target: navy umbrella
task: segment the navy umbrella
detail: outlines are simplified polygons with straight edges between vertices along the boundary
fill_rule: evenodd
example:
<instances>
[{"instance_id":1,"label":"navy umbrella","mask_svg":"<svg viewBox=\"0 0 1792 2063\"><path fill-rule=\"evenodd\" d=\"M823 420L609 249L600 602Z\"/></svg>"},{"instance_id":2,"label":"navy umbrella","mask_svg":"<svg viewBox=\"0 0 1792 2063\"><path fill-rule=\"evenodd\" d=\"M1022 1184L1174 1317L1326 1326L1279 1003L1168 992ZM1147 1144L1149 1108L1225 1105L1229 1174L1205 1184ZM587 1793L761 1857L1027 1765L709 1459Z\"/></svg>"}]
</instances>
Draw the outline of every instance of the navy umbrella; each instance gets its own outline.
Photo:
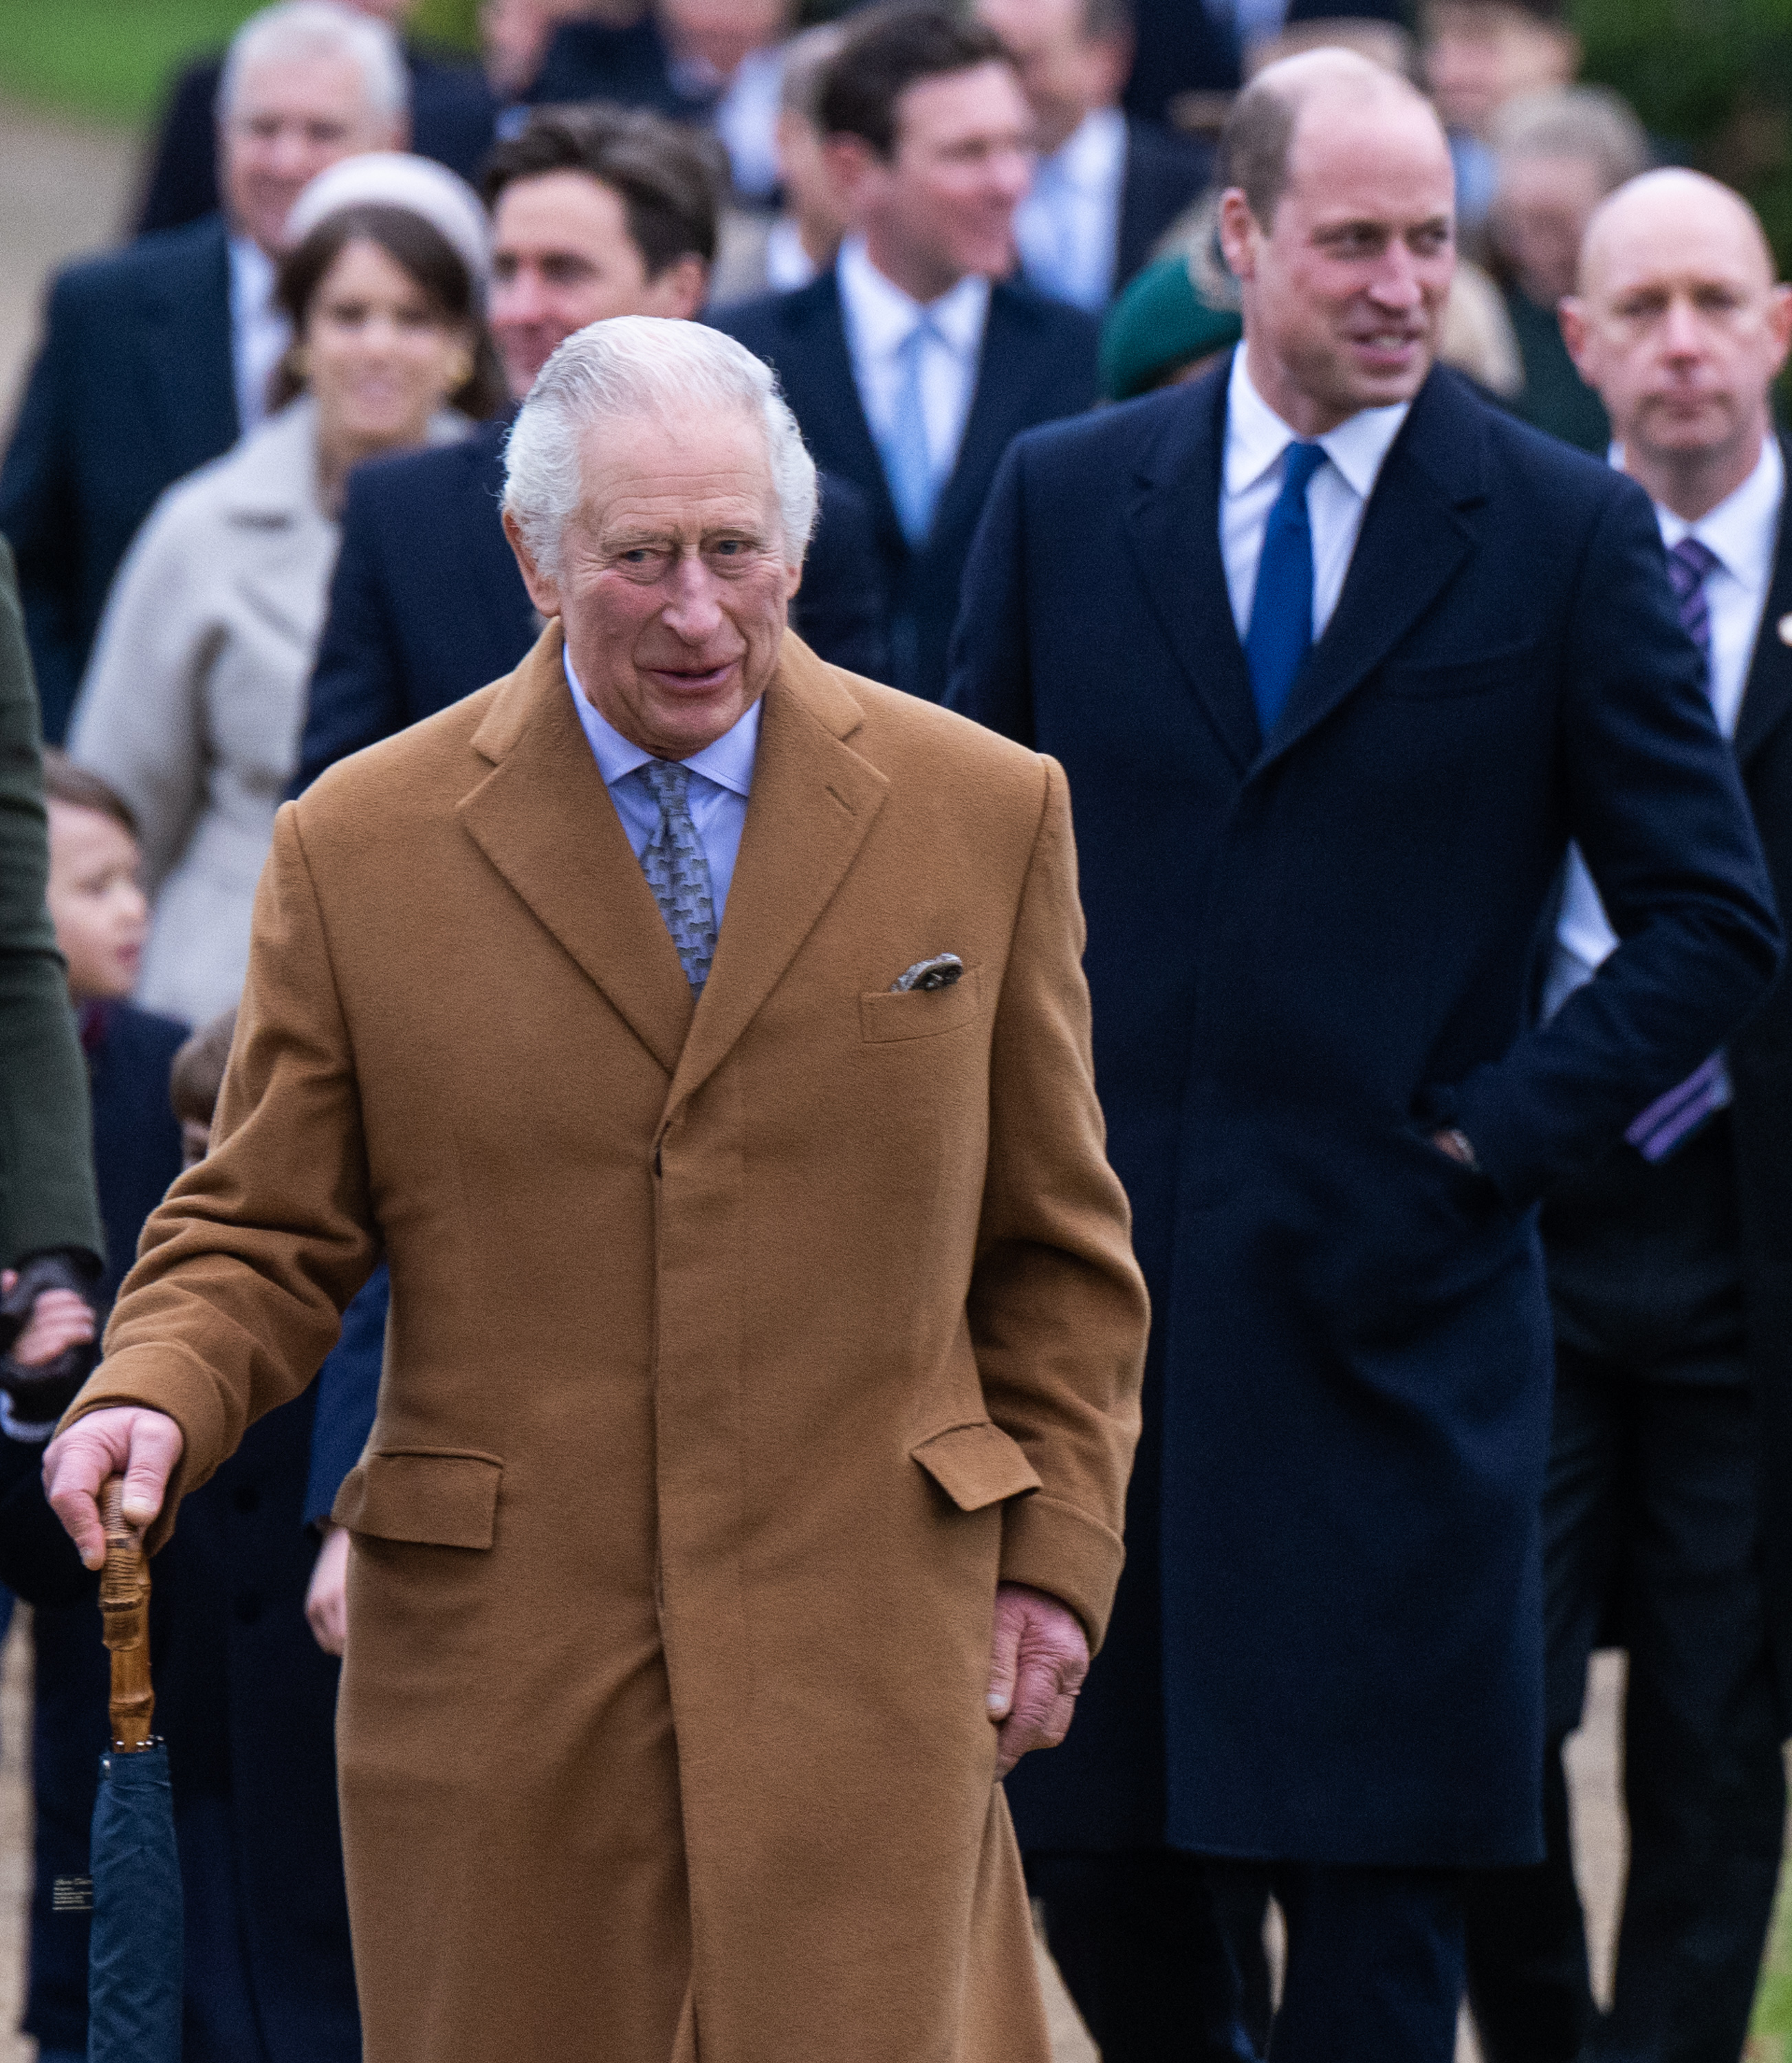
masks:
<instances>
[{"instance_id":1,"label":"navy umbrella","mask_svg":"<svg viewBox=\"0 0 1792 2063\"><path fill-rule=\"evenodd\" d=\"M149 1576L140 1538L123 1522L122 1481L115 1478L103 1487L101 1502L107 1546L100 1595L105 1643L111 1655L111 1747L103 1756L92 1830L93 1920L90 1952L88 2063L179 2063L183 1993L183 1904L166 1744L150 1732L154 1703L148 1640Z\"/></svg>"}]
</instances>

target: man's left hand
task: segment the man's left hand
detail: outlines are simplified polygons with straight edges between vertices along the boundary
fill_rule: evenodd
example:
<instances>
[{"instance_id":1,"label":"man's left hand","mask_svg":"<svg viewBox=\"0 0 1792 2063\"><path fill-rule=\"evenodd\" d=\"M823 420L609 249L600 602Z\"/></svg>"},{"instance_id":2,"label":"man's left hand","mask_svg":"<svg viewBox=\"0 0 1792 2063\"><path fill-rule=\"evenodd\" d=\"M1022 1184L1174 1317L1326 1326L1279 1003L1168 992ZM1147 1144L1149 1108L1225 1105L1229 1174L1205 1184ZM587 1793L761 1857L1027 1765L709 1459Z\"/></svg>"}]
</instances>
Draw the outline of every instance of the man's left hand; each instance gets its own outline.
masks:
<instances>
[{"instance_id":1,"label":"man's left hand","mask_svg":"<svg viewBox=\"0 0 1792 2063\"><path fill-rule=\"evenodd\" d=\"M990 1721L998 1727L997 1775L1003 1778L1027 1752L1057 1746L1066 1737L1091 1659L1087 1640L1078 1618L1056 1599L1027 1586L1004 1582L997 1587L988 1708Z\"/></svg>"}]
</instances>

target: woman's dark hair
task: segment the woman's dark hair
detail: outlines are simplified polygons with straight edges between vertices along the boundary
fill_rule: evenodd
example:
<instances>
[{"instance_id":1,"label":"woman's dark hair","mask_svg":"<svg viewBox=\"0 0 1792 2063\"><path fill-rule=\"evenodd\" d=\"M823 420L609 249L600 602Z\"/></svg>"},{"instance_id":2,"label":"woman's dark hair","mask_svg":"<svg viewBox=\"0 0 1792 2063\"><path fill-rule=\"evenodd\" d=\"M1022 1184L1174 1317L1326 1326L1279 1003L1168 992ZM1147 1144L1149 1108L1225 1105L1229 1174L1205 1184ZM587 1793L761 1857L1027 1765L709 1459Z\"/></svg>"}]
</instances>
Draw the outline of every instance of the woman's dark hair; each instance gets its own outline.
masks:
<instances>
[{"instance_id":1,"label":"woman's dark hair","mask_svg":"<svg viewBox=\"0 0 1792 2063\"><path fill-rule=\"evenodd\" d=\"M473 356L472 372L460 388L447 398L451 404L477 420L490 417L508 404L509 396L500 362L484 324L472 273L454 246L431 223L407 208L365 202L344 207L323 219L282 259L276 282L276 300L291 322L295 345L303 343L312 304L322 283L348 244L364 240L375 243L414 280L439 320L467 331ZM289 352L274 374L269 396L270 410L279 408L303 389Z\"/></svg>"},{"instance_id":2,"label":"woman's dark hair","mask_svg":"<svg viewBox=\"0 0 1792 2063\"><path fill-rule=\"evenodd\" d=\"M894 159L897 147L898 104L908 89L925 80L973 70L992 62L1012 63L1009 52L992 31L963 17L954 7L914 0L891 0L891 4L872 8L849 23L846 38L827 70L818 96L818 119L823 134L857 135L886 162Z\"/></svg>"}]
</instances>

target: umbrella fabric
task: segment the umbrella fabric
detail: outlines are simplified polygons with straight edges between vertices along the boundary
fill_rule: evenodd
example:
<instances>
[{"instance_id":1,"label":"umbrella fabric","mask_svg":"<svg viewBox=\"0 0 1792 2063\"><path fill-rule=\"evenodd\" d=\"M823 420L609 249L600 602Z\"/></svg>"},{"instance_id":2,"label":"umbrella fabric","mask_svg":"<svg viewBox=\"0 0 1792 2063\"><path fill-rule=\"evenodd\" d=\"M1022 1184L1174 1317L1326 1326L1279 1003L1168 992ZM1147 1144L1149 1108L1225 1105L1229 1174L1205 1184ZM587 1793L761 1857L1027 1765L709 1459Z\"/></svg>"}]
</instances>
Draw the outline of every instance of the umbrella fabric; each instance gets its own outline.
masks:
<instances>
[{"instance_id":1,"label":"umbrella fabric","mask_svg":"<svg viewBox=\"0 0 1792 2063\"><path fill-rule=\"evenodd\" d=\"M183 1905L166 1745L158 1741L137 1752L102 1755L92 1837L93 1916L90 1964L89 2063L179 2063L183 1989Z\"/></svg>"}]
</instances>

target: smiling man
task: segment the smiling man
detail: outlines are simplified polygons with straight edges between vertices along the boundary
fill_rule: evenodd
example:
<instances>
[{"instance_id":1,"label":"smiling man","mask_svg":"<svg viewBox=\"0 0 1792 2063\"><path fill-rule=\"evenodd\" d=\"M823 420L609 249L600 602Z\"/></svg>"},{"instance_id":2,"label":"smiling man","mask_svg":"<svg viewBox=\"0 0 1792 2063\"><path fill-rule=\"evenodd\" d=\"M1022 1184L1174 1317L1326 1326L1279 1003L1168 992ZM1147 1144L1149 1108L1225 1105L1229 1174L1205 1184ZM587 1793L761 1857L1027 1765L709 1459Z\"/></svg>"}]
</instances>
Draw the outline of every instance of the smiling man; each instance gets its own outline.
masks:
<instances>
[{"instance_id":1,"label":"smiling man","mask_svg":"<svg viewBox=\"0 0 1792 2063\"><path fill-rule=\"evenodd\" d=\"M1005 463L966 581L951 702L1064 762L1078 800L1099 1083L1156 1312L1126 1580L1068 1746L1011 1780L1011 1797L1055 1950L1111 2062L1237 2053L1201 1857L1263 1864L1290 1930L1274 2063L1450 2063L1465 1964L1458 1872L1538 1856L1543 1713L1537 1507L1550 1413L1549 1321L1532 1205L1548 1185L1596 1158L1702 1064L1761 995L1777 961L1770 892L1752 826L1668 584L1649 500L1633 482L1501 416L1432 360L1453 261L1451 163L1435 115L1407 84L1360 59L1328 51L1272 66L1239 99L1224 138L1221 240L1241 292L1245 343L1224 370L1134 407L1023 437ZM1570 838L1578 841L1621 943L1545 1027L1526 1028L1532 949Z\"/></svg>"},{"instance_id":2,"label":"smiling man","mask_svg":"<svg viewBox=\"0 0 1792 2063\"><path fill-rule=\"evenodd\" d=\"M382 1252L393 1290L377 1423L334 1511L353 1536L340 1743L347 1864L368 2063L613 2055L634 2063L1050 2063L1020 1864L998 1777L1063 1735L1115 1583L1147 1317L1091 1080L1069 802L1056 767L959 719L821 663L784 628L815 509L815 471L763 365L697 324L630 316L569 338L532 386L511 440L505 521L548 629L514 674L327 774L279 817L213 1150L153 1218L96 1373L46 1458L53 1502L86 1554L100 1552L93 1491L127 1462L127 1510L161 1533L256 1417L308 1382Z\"/></svg>"}]
</instances>

